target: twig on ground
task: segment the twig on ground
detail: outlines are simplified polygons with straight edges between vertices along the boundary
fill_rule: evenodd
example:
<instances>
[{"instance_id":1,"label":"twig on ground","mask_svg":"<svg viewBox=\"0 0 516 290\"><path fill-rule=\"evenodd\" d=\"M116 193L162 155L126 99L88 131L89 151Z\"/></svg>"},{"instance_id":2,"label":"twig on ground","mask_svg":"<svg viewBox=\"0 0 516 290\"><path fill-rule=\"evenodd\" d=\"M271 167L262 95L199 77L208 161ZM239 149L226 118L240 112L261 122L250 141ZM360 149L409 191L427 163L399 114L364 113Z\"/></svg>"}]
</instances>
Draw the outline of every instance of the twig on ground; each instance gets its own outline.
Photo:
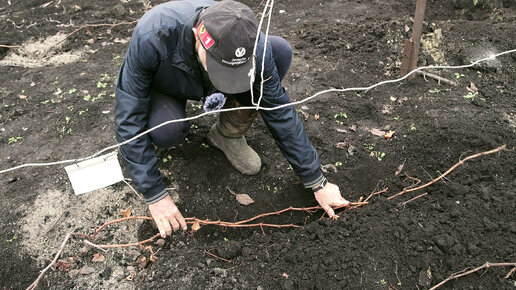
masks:
<instances>
[{"instance_id":1,"label":"twig on ground","mask_svg":"<svg viewBox=\"0 0 516 290\"><path fill-rule=\"evenodd\" d=\"M143 199L143 197L133 188L134 187L130 185L129 182L128 183L125 179L121 180L129 187L130 187L135 194L141 199Z\"/></svg>"},{"instance_id":2,"label":"twig on ground","mask_svg":"<svg viewBox=\"0 0 516 290\"><path fill-rule=\"evenodd\" d=\"M53 45L54 46L56 46L60 44L68 38L82 29L92 27L90 28L99 27L114 27L122 25L130 25L138 22L140 20L133 20L135 21L126 22L122 22L110 24L109 23L95 24L86 24L81 26L73 31L67 35L60 41Z\"/></svg>"},{"instance_id":3,"label":"twig on ground","mask_svg":"<svg viewBox=\"0 0 516 290\"><path fill-rule=\"evenodd\" d=\"M204 250L204 253L209 255L217 259L230 263L231 263L233 262L224 258L222 258L208 251Z\"/></svg>"},{"instance_id":4,"label":"twig on ground","mask_svg":"<svg viewBox=\"0 0 516 290\"><path fill-rule=\"evenodd\" d=\"M105 249L85 239L84 238L83 243L86 245L90 247L92 247L100 250L104 252L108 252Z\"/></svg>"},{"instance_id":5,"label":"twig on ground","mask_svg":"<svg viewBox=\"0 0 516 290\"><path fill-rule=\"evenodd\" d=\"M23 46L19 45L6 45L0 44L0 47L7 48L20 48Z\"/></svg>"},{"instance_id":6,"label":"twig on ground","mask_svg":"<svg viewBox=\"0 0 516 290\"><path fill-rule=\"evenodd\" d=\"M27 290L34 289L37 287L40 281L46 272L55 264L62 252L67 242L71 236L73 232L73 231L67 234L64 239L57 253L52 261L47 267L43 269L38 277L27 289Z\"/></svg>"},{"instance_id":7,"label":"twig on ground","mask_svg":"<svg viewBox=\"0 0 516 290\"><path fill-rule=\"evenodd\" d=\"M452 280L471 274L480 270L486 268L486 270L490 267L504 267L509 266L516 267L516 263L494 263L486 262L486 263L476 268L472 269L468 271L468 268L465 269L455 274L453 274L441 282L429 289L432 290L436 289L439 287L451 280Z\"/></svg>"},{"instance_id":8,"label":"twig on ground","mask_svg":"<svg viewBox=\"0 0 516 290\"><path fill-rule=\"evenodd\" d=\"M109 248L120 248L127 247L140 246L147 243L154 241L156 238L160 237L160 234L159 233L150 238L145 240L133 243L121 244L108 244L102 245L104 244L99 245L91 243L91 242L87 244L96 248L104 248L102 249Z\"/></svg>"},{"instance_id":9,"label":"twig on ground","mask_svg":"<svg viewBox=\"0 0 516 290\"><path fill-rule=\"evenodd\" d=\"M415 197L404 202L401 202L397 204L400 205L405 206L406 204L411 202L417 199L427 195L427 192L424 193L419 195Z\"/></svg>"},{"instance_id":10,"label":"twig on ground","mask_svg":"<svg viewBox=\"0 0 516 290\"><path fill-rule=\"evenodd\" d=\"M434 79L438 81L438 83L443 82L450 85L454 86L458 86L457 82L441 77L435 74L426 72L419 71L415 73L419 74L417 75L421 75L425 78L428 77Z\"/></svg>"},{"instance_id":11,"label":"twig on ground","mask_svg":"<svg viewBox=\"0 0 516 290\"><path fill-rule=\"evenodd\" d=\"M418 187L407 189L405 189L402 191L387 198L390 200L396 197L406 193L416 191L427 187L435 183L446 176L455 169L459 166L464 164L465 162L478 157L495 153L499 152L505 149L507 145L503 145L495 149L475 154L467 157L454 165L444 173L438 177L431 181L425 184Z\"/></svg>"}]
</instances>

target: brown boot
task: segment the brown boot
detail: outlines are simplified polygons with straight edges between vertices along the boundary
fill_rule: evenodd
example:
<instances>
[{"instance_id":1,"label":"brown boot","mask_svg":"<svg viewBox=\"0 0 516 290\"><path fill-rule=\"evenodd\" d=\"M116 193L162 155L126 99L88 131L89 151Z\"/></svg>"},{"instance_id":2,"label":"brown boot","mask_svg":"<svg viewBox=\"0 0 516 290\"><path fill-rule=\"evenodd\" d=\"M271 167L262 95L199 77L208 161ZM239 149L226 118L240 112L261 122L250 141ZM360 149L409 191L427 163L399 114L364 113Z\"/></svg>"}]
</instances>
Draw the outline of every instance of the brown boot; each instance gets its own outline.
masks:
<instances>
[{"instance_id":1,"label":"brown boot","mask_svg":"<svg viewBox=\"0 0 516 290\"><path fill-rule=\"evenodd\" d=\"M247 175L253 175L258 173L261 167L261 161L258 155L246 142L244 135L248 130L257 116L259 111L253 110L239 110L220 113L217 123L212 126L208 134L208 138L212 145L223 151L230 163L240 172ZM235 99L230 97L226 102L225 108L237 107L241 105Z\"/></svg>"}]
</instances>

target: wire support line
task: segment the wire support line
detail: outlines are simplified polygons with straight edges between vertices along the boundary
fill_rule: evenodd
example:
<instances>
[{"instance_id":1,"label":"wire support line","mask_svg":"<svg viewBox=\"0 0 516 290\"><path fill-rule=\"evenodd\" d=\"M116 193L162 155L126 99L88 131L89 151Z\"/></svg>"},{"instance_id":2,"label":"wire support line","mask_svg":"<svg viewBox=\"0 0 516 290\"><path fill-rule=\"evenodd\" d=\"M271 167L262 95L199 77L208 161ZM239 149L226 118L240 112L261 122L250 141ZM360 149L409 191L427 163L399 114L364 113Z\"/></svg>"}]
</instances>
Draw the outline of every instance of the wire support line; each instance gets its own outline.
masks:
<instances>
[{"instance_id":1,"label":"wire support line","mask_svg":"<svg viewBox=\"0 0 516 290\"><path fill-rule=\"evenodd\" d=\"M417 68L413 70L404 76L396 79L382 81L366 87L360 87L337 89L329 89L317 92L311 96L296 102L291 102L281 105L275 107L247 106L233 108L221 109L202 113L198 115L181 119L172 120L162 123L139 134L123 142L107 147L88 157L53 162L45 163L29 163L20 165L7 169L1 170L0 174L5 173L19 169L29 167L33 167L48 166L80 162L86 160L96 157L105 152L111 150L118 148L131 142L159 128L173 123L180 122L189 121L201 118L205 116L223 112L242 110L247 110L251 109L255 110L272 111L286 107L298 105L309 101L323 94L334 92L363 91L368 91L382 85L395 83L403 81L410 75L419 71L433 69L459 69L472 67L482 62L493 60L504 55L516 52L516 49L512 49L477 60L467 65L449 66L440 65L438 66L425 66Z\"/></svg>"},{"instance_id":2,"label":"wire support line","mask_svg":"<svg viewBox=\"0 0 516 290\"><path fill-rule=\"evenodd\" d=\"M263 52L262 57L261 79L260 80L260 95L257 103L254 103L254 98L251 99L252 104L256 106L256 111L260 107L260 103L262 99L263 95L264 73L265 67L265 63L267 47L268 38L269 34L269 30L271 22L272 12L273 10L274 0L271 0L270 9L269 7L268 21L265 35ZM251 90L252 92L252 87Z\"/></svg>"},{"instance_id":3,"label":"wire support line","mask_svg":"<svg viewBox=\"0 0 516 290\"><path fill-rule=\"evenodd\" d=\"M250 83L251 101L253 105L258 105L254 101L254 92L253 87L255 79L256 65L256 53L260 34L264 19L271 1L275 0L267 0L264 7L260 21L258 26L257 33L253 50L252 60L253 66L250 72L249 71ZM265 51L266 49L269 26L268 25L266 33L266 37L264 41L264 51L262 57L265 60ZM262 79L260 95L263 93L263 80L264 60L262 63ZM268 22L270 26L270 22L272 11L272 6L269 12L269 20Z\"/></svg>"}]
</instances>

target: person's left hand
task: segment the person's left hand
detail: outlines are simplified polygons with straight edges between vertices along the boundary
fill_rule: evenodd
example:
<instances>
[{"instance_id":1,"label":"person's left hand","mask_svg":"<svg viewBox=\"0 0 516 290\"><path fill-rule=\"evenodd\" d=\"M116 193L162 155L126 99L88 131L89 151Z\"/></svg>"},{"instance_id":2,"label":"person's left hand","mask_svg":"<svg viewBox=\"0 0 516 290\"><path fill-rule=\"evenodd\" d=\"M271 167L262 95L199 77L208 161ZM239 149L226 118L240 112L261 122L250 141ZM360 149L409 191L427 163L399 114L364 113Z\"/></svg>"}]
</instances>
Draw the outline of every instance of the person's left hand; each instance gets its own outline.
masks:
<instances>
[{"instance_id":1,"label":"person's left hand","mask_svg":"<svg viewBox=\"0 0 516 290\"><path fill-rule=\"evenodd\" d=\"M326 186L314 193L315 197L319 204L326 212L330 218L333 218L335 214L332 207L339 207L344 206L350 204L350 202L343 198L341 194L338 186L329 182L328 182Z\"/></svg>"}]
</instances>

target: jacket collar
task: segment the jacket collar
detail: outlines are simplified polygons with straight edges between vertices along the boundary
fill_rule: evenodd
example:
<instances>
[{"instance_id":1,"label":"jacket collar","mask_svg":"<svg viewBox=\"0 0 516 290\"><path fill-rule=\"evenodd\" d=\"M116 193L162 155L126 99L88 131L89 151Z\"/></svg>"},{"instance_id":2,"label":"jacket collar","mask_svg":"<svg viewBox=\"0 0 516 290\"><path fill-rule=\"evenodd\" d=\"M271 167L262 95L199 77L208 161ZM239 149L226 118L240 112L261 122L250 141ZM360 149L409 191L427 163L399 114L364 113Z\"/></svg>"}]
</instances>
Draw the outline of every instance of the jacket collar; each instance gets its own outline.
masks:
<instances>
[{"instance_id":1,"label":"jacket collar","mask_svg":"<svg viewBox=\"0 0 516 290\"><path fill-rule=\"evenodd\" d=\"M195 53L194 44L194 36L192 30L200 14L207 6L205 7L198 7L194 14L190 18L185 24L180 32L179 39L176 50L176 52L173 56L173 65L195 76L200 76L200 70Z\"/></svg>"}]
</instances>

